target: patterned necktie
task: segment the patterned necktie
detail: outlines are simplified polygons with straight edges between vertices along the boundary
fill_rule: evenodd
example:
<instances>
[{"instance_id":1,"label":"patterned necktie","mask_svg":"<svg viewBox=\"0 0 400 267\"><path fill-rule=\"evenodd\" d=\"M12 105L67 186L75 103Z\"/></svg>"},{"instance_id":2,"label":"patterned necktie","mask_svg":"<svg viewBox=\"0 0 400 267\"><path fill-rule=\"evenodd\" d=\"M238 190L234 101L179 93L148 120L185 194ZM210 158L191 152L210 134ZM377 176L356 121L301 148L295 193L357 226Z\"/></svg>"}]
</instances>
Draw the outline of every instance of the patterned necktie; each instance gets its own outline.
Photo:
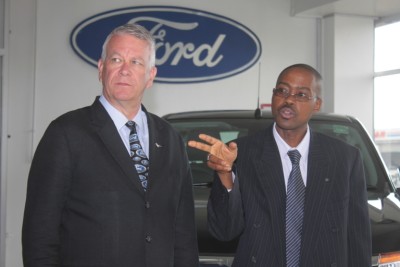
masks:
<instances>
[{"instance_id":1,"label":"patterned necktie","mask_svg":"<svg viewBox=\"0 0 400 267\"><path fill-rule=\"evenodd\" d=\"M127 121L126 125L130 130L129 140L130 148L130 152L131 150L130 156L133 161L141 183L144 190L146 191L147 188L148 178L149 161L139 141L138 135L136 129L135 122L131 121Z\"/></svg>"},{"instance_id":2,"label":"patterned necktie","mask_svg":"<svg viewBox=\"0 0 400 267\"><path fill-rule=\"evenodd\" d=\"M292 170L290 173L287 186L286 211L286 257L287 267L298 267L300 263L300 253L302 229L304 209L305 186L301 174L299 164L301 154L296 150L292 150L287 153L292 163Z\"/></svg>"}]
</instances>

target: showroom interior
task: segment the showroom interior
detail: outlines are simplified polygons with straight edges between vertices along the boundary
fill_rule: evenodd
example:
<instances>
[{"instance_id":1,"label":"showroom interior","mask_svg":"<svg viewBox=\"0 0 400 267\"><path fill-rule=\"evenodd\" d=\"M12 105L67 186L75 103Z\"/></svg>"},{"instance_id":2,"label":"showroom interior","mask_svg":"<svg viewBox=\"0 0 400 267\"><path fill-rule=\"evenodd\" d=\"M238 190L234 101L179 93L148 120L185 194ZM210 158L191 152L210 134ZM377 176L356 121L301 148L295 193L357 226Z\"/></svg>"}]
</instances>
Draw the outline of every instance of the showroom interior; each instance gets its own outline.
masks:
<instances>
[{"instance_id":1,"label":"showroom interior","mask_svg":"<svg viewBox=\"0 0 400 267\"><path fill-rule=\"evenodd\" d=\"M323 76L323 101L322 112L352 115L359 119L384 152L400 152L400 122L397 118L400 93L400 25L400 2L396 0L252 0L190 1L178 0L166 2L158 0L149 1L47 0L0 0L0 84L1 116L0 245L0 267L22 266L21 249L21 229L25 199L27 178L34 151L48 124L56 117L70 110L89 105L101 91L97 69L76 43L74 38L76 31L97 20L119 12L167 8L183 11L190 11L199 16L206 14L215 21L222 21L219 25L230 25L237 30L247 34L255 46L254 50L241 46L241 40L232 40L232 53L226 52L225 56L249 56L249 62L218 76L201 79L160 79L146 91L143 102L148 110L160 116L181 111L268 108L277 76L282 69L294 63L305 63L314 66ZM218 45L216 36L203 36L193 35L193 45L207 47L209 52ZM391 30L379 44L376 37L383 36L386 26L393 26ZM169 70L182 71L177 60Z\"/></svg>"}]
</instances>

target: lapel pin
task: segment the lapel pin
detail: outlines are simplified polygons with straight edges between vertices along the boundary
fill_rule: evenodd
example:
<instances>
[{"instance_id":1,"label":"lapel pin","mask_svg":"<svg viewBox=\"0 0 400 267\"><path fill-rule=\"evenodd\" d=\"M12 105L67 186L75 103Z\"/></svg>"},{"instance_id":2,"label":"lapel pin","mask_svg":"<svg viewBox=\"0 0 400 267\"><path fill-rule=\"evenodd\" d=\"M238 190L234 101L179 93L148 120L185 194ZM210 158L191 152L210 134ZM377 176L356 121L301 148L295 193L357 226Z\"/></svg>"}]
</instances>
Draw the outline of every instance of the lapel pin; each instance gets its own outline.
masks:
<instances>
[{"instance_id":1,"label":"lapel pin","mask_svg":"<svg viewBox=\"0 0 400 267\"><path fill-rule=\"evenodd\" d=\"M161 145L156 142L155 144L157 148L159 148L163 146Z\"/></svg>"}]
</instances>

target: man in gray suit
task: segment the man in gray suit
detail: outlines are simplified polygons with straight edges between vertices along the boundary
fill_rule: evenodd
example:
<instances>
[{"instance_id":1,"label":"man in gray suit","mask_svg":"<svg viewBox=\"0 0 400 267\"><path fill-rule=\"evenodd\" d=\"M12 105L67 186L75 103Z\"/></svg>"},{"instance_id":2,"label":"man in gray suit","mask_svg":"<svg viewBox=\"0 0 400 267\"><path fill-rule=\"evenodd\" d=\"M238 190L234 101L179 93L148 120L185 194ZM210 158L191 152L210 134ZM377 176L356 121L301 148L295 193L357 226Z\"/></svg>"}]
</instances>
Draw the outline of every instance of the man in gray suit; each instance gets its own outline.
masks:
<instances>
[{"instance_id":1,"label":"man in gray suit","mask_svg":"<svg viewBox=\"0 0 400 267\"><path fill-rule=\"evenodd\" d=\"M150 33L140 25L128 24L116 28L107 38L104 44L101 58L98 62L99 78L103 85L102 95L96 98L92 105L65 114L51 122L36 150L29 175L22 237L24 266L46 266L161 267L198 267L198 254L194 216L194 204L192 190L192 178L183 140L169 124L155 115L148 112L141 103L144 91L151 86L156 75L155 58L155 43Z\"/></svg>"},{"instance_id":2,"label":"man in gray suit","mask_svg":"<svg viewBox=\"0 0 400 267\"><path fill-rule=\"evenodd\" d=\"M240 235L240 239L233 265L243 267L257 266L322 267L371 267L371 237L367 203L366 186L361 156L358 149L338 140L312 131L308 124L312 115L321 109L321 75L311 66L304 64L297 64L285 68L278 77L272 98L272 111L275 122L257 135L240 138L226 145L219 140L203 134L199 136L205 143L190 141L189 146L209 152L208 166L217 171L213 185L208 206L208 217L209 229L214 236L221 240L230 240Z\"/></svg>"}]
</instances>

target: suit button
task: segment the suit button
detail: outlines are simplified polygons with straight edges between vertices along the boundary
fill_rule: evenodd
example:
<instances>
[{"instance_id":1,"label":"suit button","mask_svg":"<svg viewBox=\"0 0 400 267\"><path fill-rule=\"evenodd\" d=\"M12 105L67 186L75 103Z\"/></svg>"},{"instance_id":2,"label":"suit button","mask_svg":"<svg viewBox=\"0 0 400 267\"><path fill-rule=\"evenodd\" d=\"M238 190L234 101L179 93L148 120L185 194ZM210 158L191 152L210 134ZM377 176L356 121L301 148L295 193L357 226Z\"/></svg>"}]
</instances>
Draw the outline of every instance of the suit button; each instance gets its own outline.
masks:
<instances>
[{"instance_id":1,"label":"suit button","mask_svg":"<svg viewBox=\"0 0 400 267\"><path fill-rule=\"evenodd\" d=\"M146 201L145 206L146 209L149 209L150 207L150 202Z\"/></svg>"},{"instance_id":2,"label":"suit button","mask_svg":"<svg viewBox=\"0 0 400 267\"><path fill-rule=\"evenodd\" d=\"M146 240L149 244L152 240L151 236L147 235L149 236L146 236L145 240Z\"/></svg>"},{"instance_id":3,"label":"suit button","mask_svg":"<svg viewBox=\"0 0 400 267\"><path fill-rule=\"evenodd\" d=\"M331 266L332 267L337 267L337 264L336 263L332 263Z\"/></svg>"},{"instance_id":4,"label":"suit button","mask_svg":"<svg viewBox=\"0 0 400 267\"><path fill-rule=\"evenodd\" d=\"M258 262L257 261L256 257L254 256L252 256L251 261L254 263Z\"/></svg>"}]
</instances>

